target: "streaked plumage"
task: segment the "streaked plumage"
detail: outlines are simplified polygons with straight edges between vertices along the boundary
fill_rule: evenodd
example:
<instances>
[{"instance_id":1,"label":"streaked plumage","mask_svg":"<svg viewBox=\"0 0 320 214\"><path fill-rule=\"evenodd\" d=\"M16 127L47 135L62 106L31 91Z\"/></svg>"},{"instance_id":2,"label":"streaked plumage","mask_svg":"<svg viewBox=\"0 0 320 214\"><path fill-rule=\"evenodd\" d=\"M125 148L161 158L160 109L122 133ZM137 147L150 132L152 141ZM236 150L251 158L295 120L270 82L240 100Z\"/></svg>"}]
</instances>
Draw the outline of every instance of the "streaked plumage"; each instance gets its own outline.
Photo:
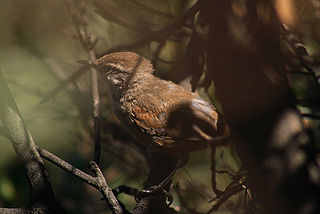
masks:
<instances>
[{"instance_id":1,"label":"streaked plumage","mask_svg":"<svg viewBox=\"0 0 320 214\"><path fill-rule=\"evenodd\" d=\"M113 103L114 112L136 140L149 148L152 152L169 154L177 157L186 155L190 152L206 148L206 145L201 137L194 127L200 128L202 132L209 136L214 137L223 131L223 123L218 113L215 108L196 94L188 91L170 81L161 80L153 75L153 68L150 62L144 58L132 52L117 52L105 56L91 63L95 68L102 72L110 93L110 96Z\"/></svg>"}]
</instances>

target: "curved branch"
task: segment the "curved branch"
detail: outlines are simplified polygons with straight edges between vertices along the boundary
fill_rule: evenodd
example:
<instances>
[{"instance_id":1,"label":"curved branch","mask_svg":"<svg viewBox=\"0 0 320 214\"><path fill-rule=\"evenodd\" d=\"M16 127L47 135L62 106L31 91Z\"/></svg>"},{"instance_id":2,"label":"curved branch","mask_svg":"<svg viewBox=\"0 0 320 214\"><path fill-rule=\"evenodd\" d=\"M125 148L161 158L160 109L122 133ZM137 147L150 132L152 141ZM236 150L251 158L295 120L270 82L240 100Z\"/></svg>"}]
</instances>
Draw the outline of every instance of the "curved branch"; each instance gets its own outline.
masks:
<instances>
[{"instance_id":1,"label":"curved branch","mask_svg":"<svg viewBox=\"0 0 320 214\"><path fill-rule=\"evenodd\" d=\"M39 152L40 156L57 166L62 169L71 174L100 191L106 201L114 214L120 214L124 213L117 199L114 195L111 188L110 188L105 179L101 171L98 166L94 161L90 162L90 169L94 172L95 176L95 177L92 176L80 170L63 160L48 151L44 150L46 149L37 148L38 152Z\"/></svg>"},{"instance_id":2,"label":"curved branch","mask_svg":"<svg viewBox=\"0 0 320 214\"><path fill-rule=\"evenodd\" d=\"M47 176L47 172L38 152L35 147L35 144L30 132L27 129L16 104L6 83L1 71L0 72L0 95L1 99L0 106L0 118L3 125L3 129L7 134L7 136L10 140L20 162L24 168L27 181L31 190L31 201L33 205L44 207L48 211L59 213L66 213L59 203L56 199L52 188Z\"/></svg>"}]
</instances>

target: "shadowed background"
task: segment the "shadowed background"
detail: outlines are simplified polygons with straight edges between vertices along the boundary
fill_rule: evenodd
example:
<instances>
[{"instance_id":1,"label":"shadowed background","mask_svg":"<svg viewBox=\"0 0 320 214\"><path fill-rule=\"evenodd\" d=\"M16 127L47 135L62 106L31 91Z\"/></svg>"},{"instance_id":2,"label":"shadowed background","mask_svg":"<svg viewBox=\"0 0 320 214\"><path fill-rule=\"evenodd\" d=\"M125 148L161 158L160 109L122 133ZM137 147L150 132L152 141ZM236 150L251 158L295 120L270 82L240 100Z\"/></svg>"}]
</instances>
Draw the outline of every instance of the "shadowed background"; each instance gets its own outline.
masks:
<instances>
[{"instance_id":1,"label":"shadowed background","mask_svg":"<svg viewBox=\"0 0 320 214\"><path fill-rule=\"evenodd\" d=\"M74 24L64 1L49 0L45 1L35 0L25 2L16 0L8 1L0 0L0 68L3 72L24 119L34 138L37 145L54 153L81 169L86 170L88 161L92 160L93 146L93 126L90 87L90 73L76 61L89 58L76 37ZM95 49L98 56L110 49L119 46L131 45L131 49L153 61L156 68L156 75L177 82L183 80L187 73L185 54L191 35L190 22L167 40L165 33L154 41L150 42L145 39L149 32L162 29L177 21L196 1L142 1L136 0L86 2L87 14L93 35L98 39ZM123 184L141 189L147 170L143 157L132 143L132 139L121 127L111 111L106 90L100 82L101 97L102 133L102 168L108 182L114 187ZM180 183L173 193L177 210L184 206L193 208L201 214L212 206L207 202L215 197L211 189L210 172L210 151L192 153L190 163L176 175L175 179ZM70 175L46 162L51 182L59 200L70 213L106 213L104 202L100 201L100 194ZM25 207L28 202L29 192L21 169L9 141L0 136L0 207ZM299 0L294 8L280 5L276 7L283 20L296 28L301 34L310 56L320 59L320 27L313 22L319 19L319 8L303 0ZM293 72L288 75L291 87L298 100L309 100L312 105L299 105L301 112L319 114L319 105L316 101L320 95L319 88L310 76ZM240 166L237 156L231 148L219 148L217 154L217 169L229 168L233 171L238 171ZM243 199L243 194L238 193L216 213L231 213L239 207L239 201ZM201 86L208 87L208 93L201 87L199 92L206 100L213 101L220 108L214 92L214 86L204 82ZM314 134L315 142L319 143L319 121L308 117L304 122ZM228 176L217 174L218 187L225 188L231 180ZM132 197L121 195L120 200L128 206L134 207L135 202ZM284 49L289 58L291 50L284 45ZM301 70L297 59L290 59ZM296 12L287 11L287 8Z\"/></svg>"}]
</instances>

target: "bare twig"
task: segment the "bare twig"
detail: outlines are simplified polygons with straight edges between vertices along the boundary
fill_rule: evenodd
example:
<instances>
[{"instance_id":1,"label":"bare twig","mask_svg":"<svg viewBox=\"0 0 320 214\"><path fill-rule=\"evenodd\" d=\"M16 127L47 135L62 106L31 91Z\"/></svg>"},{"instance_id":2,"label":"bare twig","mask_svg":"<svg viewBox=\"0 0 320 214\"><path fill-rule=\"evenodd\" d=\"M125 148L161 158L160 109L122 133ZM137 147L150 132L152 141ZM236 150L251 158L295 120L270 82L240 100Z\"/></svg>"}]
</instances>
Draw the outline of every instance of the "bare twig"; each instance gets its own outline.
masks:
<instances>
[{"instance_id":1,"label":"bare twig","mask_svg":"<svg viewBox=\"0 0 320 214\"><path fill-rule=\"evenodd\" d=\"M33 212L35 211L34 209L24 208L0 208L0 213L3 214L25 214L40 213L44 213L40 211L41 212ZM39 211L38 208L37 211Z\"/></svg>"},{"instance_id":2,"label":"bare twig","mask_svg":"<svg viewBox=\"0 0 320 214\"><path fill-rule=\"evenodd\" d=\"M123 211L117 199L114 195L111 188L108 185L103 175L103 174L98 166L95 162L91 161L89 164L90 168L95 174L97 182L99 185L99 190L102 194L104 198L108 203L113 213L118 214L123 213Z\"/></svg>"},{"instance_id":3,"label":"bare twig","mask_svg":"<svg viewBox=\"0 0 320 214\"><path fill-rule=\"evenodd\" d=\"M35 96L39 97L43 99L41 103L49 100L53 98L67 86L72 93L71 97L74 101L74 94L78 92L78 94L84 94L78 81L76 85L76 81L87 69L86 65L79 68L74 72L75 76L71 75L72 76L68 77L59 66L57 63L56 63L35 45L32 41L25 37L23 33L18 34L22 37L18 40L20 41L19 46L23 48L31 54L40 59L42 63L43 63L48 67L48 71L51 71L55 78L62 82L59 86L47 94L40 90L34 89L34 88L23 85L14 79L8 77L7 81L12 83L21 88L26 92ZM72 86L77 86L78 91L72 89L76 88ZM75 96L78 97L80 96Z\"/></svg>"},{"instance_id":4,"label":"bare twig","mask_svg":"<svg viewBox=\"0 0 320 214\"><path fill-rule=\"evenodd\" d=\"M68 77L65 72L61 68L54 60L48 57L43 57L42 60L47 66L54 77L63 83L57 87L61 88L58 92L57 88L50 93L57 93L61 91L66 88L66 90L72 100L74 105L72 110L76 109L77 114L80 118L84 127L83 132L86 132L86 136L90 136L90 138L94 135L91 129L91 124L88 123L91 116L89 113L90 103L84 101L88 95L86 92L86 88L77 80L82 73L75 79L72 79L73 76ZM80 68L73 73L76 73L88 70L84 67L80 67ZM89 141L92 142L91 138ZM48 97L45 98L50 98L50 96ZM55 96L51 96L51 98L53 97Z\"/></svg>"},{"instance_id":5,"label":"bare twig","mask_svg":"<svg viewBox=\"0 0 320 214\"><path fill-rule=\"evenodd\" d=\"M87 71L87 67L85 66L83 66L80 68L75 72L68 78L60 83L60 85L58 86L50 92L48 94L45 98L41 100L41 103L47 102L48 101L54 97L62 91L63 91L64 88L68 86L71 82L75 82L79 77Z\"/></svg>"},{"instance_id":6,"label":"bare twig","mask_svg":"<svg viewBox=\"0 0 320 214\"><path fill-rule=\"evenodd\" d=\"M207 214L212 213L212 212L218 210L221 205L231 197L239 192L243 190L243 187L241 183L237 184L232 186L231 185L229 189L223 192L223 193L217 202L207 213Z\"/></svg>"},{"instance_id":7,"label":"bare twig","mask_svg":"<svg viewBox=\"0 0 320 214\"><path fill-rule=\"evenodd\" d=\"M284 32L286 40L289 44L295 53L299 58L301 62L301 64L307 71L311 73L316 82L317 82L318 86L320 86L320 66L319 64L314 62L314 61L309 55L306 49L303 44L300 40L298 36L297 37L291 29L287 26L286 25L282 25L282 31Z\"/></svg>"},{"instance_id":8,"label":"bare twig","mask_svg":"<svg viewBox=\"0 0 320 214\"><path fill-rule=\"evenodd\" d=\"M65 71L51 58L47 57L43 57L42 59L43 63L45 63L49 69L49 70L51 73L57 80L62 81L66 81L68 78ZM75 82L69 82L69 84L67 86L68 91L69 91L72 93L76 92L75 91L79 93L83 93L84 91L83 87L80 86L82 85L78 82L74 81Z\"/></svg>"},{"instance_id":9,"label":"bare twig","mask_svg":"<svg viewBox=\"0 0 320 214\"><path fill-rule=\"evenodd\" d=\"M210 213L216 210L226 201L232 196L236 194L242 190L244 190L248 191L246 186L245 183L239 181L246 175L246 172L244 171L240 171L239 173L235 174L225 170L222 170L218 171L214 171L218 173L223 173L227 174L232 178L232 182L228 185L224 191L220 191L220 192L217 196L208 202L218 201L216 203L207 213Z\"/></svg>"},{"instance_id":10,"label":"bare twig","mask_svg":"<svg viewBox=\"0 0 320 214\"><path fill-rule=\"evenodd\" d=\"M153 52L153 56L152 61L151 60L153 66L156 71L158 69L156 69L157 67L157 62L159 58L160 53L163 48L165 44L165 41L160 41L154 53Z\"/></svg>"},{"instance_id":11,"label":"bare twig","mask_svg":"<svg viewBox=\"0 0 320 214\"><path fill-rule=\"evenodd\" d=\"M59 203L56 199L50 183L47 176L47 173L39 154L36 149L34 141L23 120L17 106L5 81L1 71L0 72L0 95L1 99L0 106L0 118L6 133L11 142L16 154L25 170L25 174L31 191L32 204L35 204L44 208L48 211L55 213L66 213Z\"/></svg>"},{"instance_id":12,"label":"bare twig","mask_svg":"<svg viewBox=\"0 0 320 214\"><path fill-rule=\"evenodd\" d=\"M7 82L11 83L16 86L22 89L24 92L37 97L44 98L45 94L40 90L30 87L32 86L27 86L23 84L19 83L20 82L12 78L7 78Z\"/></svg>"},{"instance_id":13,"label":"bare twig","mask_svg":"<svg viewBox=\"0 0 320 214\"><path fill-rule=\"evenodd\" d=\"M296 98L296 102L298 105L305 106L310 108L314 108L316 109L320 107L319 99L308 99Z\"/></svg>"},{"instance_id":14,"label":"bare twig","mask_svg":"<svg viewBox=\"0 0 320 214\"><path fill-rule=\"evenodd\" d=\"M96 60L96 55L94 51L94 46L96 45L96 41L92 39L92 34L89 28L88 24L88 19L86 15L86 7L84 3L85 2L81 2L78 9L79 11L79 16L75 11L74 3L73 0L65 0L66 3L69 10L70 16L71 16L76 30L77 36L83 48L87 51L89 60ZM96 70L92 67L90 68L91 74L91 86L93 106L94 128L94 137L95 141L94 156L93 160L98 164L100 163L101 149L101 137L100 118L100 114L99 109L100 99L98 85L98 75Z\"/></svg>"},{"instance_id":15,"label":"bare twig","mask_svg":"<svg viewBox=\"0 0 320 214\"><path fill-rule=\"evenodd\" d=\"M40 155L45 159L62 169L75 176L81 180L99 190L110 207L112 211L114 214L118 214L123 213L123 211L118 201L112 192L112 190L107 183L101 171L95 162L90 162L90 169L95 173L95 177L92 176L80 170L63 160L51 153L43 149L39 148L37 148Z\"/></svg>"},{"instance_id":16,"label":"bare twig","mask_svg":"<svg viewBox=\"0 0 320 214\"><path fill-rule=\"evenodd\" d=\"M180 20L160 30L149 32L144 38L138 39L138 40L128 44L116 46L110 49L103 53L103 55L113 52L119 51L122 50L126 50L131 49L138 46L146 44L152 41L158 41L168 37L172 35L177 32L177 29L181 29L180 28L187 20L195 15L199 10L199 1L193 5L184 15Z\"/></svg>"},{"instance_id":17,"label":"bare twig","mask_svg":"<svg viewBox=\"0 0 320 214\"><path fill-rule=\"evenodd\" d=\"M310 118L318 120L320 120L320 115L309 113L300 113L301 116L304 117Z\"/></svg>"},{"instance_id":18,"label":"bare twig","mask_svg":"<svg viewBox=\"0 0 320 214\"><path fill-rule=\"evenodd\" d=\"M222 191L217 188L216 175L216 160L215 156L216 152L216 147L214 146L210 146L211 154L211 181L212 189L214 193L217 196L215 197L220 197L222 192Z\"/></svg>"},{"instance_id":19,"label":"bare twig","mask_svg":"<svg viewBox=\"0 0 320 214\"><path fill-rule=\"evenodd\" d=\"M98 85L98 77L96 69L95 70L92 66L90 69L91 73L91 80L93 108L94 125L95 143L94 154L94 158L93 160L98 164L100 163L101 149L101 138L100 117L100 110L99 112L100 99ZM86 8L84 4L84 2L83 1L81 5L80 5L82 29L84 33L84 38L83 45L87 51L89 60L94 60L96 59L96 55L94 51L94 48L95 42L93 41L91 32L88 26L88 20L85 14L86 12Z\"/></svg>"},{"instance_id":20,"label":"bare twig","mask_svg":"<svg viewBox=\"0 0 320 214\"><path fill-rule=\"evenodd\" d=\"M47 212L49 211L43 208L39 207L37 208L0 208L0 213L3 214L52 214L52 212Z\"/></svg>"},{"instance_id":21,"label":"bare twig","mask_svg":"<svg viewBox=\"0 0 320 214\"><path fill-rule=\"evenodd\" d=\"M312 75L308 72L307 72L296 70L287 70L287 73L290 74L305 75Z\"/></svg>"},{"instance_id":22,"label":"bare twig","mask_svg":"<svg viewBox=\"0 0 320 214\"><path fill-rule=\"evenodd\" d=\"M142 45L155 40L157 41L162 39L175 33L177 29L183 25L188 19L192 17L198 12L199 8L199 4L197 3L191 7L179 21L160 30L151 32L143 38L131 43L123 45L116 46L110 49L99 55L99 57L112 52L131 49L140 45ZM61 83L60 85L50 92L48 96L41 101L45 102L57 95L60 92L71 82L75 82L86 70L88 66L82 66L72 75L66 80ZM72 8L72 1L68 0L65 0L69 9L70 14L74 17L75 12ZM81 33L78 29L78 27L76 27L77 38L82 39ZM158 60L169 64L173 64L174 62L167 61L162 59ZM74 25L78 26L79 23L73 19Z\"/></svg>"},{"instance_id":23,"label":"bare twig","mask_svg":"<svg viewBox=\"0 0 320 214\"><path fill-rule=\"evenodd\" d=\"M66 171L80 179L86 183L96 188L97 186L97 184L92 176L80 170L63 160L46 150L45 149L37 148L38 151L41 157L52 163L60 168L61 168Z\"/></svg>"}]
</instances>

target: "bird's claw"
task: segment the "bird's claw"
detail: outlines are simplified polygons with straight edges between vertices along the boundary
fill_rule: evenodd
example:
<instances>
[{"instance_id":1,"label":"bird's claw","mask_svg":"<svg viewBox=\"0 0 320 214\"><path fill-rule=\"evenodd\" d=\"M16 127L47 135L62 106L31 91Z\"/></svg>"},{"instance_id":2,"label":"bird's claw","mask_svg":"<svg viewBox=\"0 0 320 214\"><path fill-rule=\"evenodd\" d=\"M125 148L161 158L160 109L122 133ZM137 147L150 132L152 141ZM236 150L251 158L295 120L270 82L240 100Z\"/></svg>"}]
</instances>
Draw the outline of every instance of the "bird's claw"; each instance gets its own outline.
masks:
<instances>
[{"instance_id":1,"label":"bird's claw","mask_svg":"<svg viewBox=\"0 0 320 214\"><path fill-rule=\"evenodd\" d=\"M165 190L160 188L159 186L151 186L146 189L141 190L135 197L136 202L138 202L142 199L148 196L157 194L158 193L162 193L164 194L166 198L167 204L169 207L172 204L173 200L173 196Z\"/></svg>"}]
</instances>

